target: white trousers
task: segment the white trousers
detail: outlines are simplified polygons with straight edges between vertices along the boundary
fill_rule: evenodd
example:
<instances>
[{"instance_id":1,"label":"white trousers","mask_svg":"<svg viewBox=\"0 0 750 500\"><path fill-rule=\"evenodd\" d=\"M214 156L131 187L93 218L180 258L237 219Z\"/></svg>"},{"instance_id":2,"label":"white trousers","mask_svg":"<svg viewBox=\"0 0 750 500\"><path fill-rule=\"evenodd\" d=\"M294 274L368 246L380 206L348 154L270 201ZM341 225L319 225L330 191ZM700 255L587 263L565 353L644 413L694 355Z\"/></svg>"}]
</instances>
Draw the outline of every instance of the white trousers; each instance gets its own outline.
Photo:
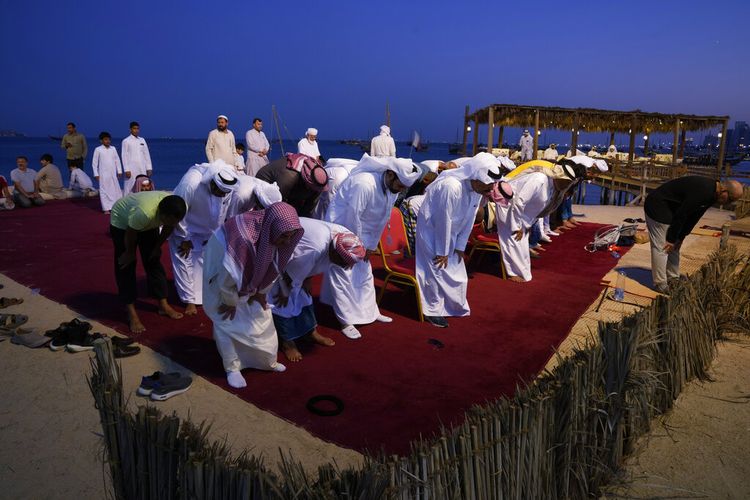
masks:
<instances>
[{"instance_id":1,"label":"white trousers","mask_svg":"<svg viewBox=\"0 0 750 500\"><path fill-rule=\"evenodd\" d=\"M178 251L180 244L183 240L171 237L170 236L169 243L175 286L181 301L186 304L202 305L203 301L203 242L209 238L195 238L191 239L193 246L187 258L182 257Z\"/></svg>"}]
</instances>

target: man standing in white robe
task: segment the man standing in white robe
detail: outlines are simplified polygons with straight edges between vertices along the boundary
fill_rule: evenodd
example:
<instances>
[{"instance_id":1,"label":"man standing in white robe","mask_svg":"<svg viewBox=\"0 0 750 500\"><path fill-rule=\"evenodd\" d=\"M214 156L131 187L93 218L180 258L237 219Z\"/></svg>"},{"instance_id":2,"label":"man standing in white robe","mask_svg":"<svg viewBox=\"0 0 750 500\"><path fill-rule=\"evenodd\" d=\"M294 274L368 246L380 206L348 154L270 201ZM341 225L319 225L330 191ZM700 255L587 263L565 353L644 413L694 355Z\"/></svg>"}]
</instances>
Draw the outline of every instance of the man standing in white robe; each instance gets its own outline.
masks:
<instances>
[{"instance_id":1,"label":"man standing in white robe","mask_svg":"<svg viewBox=\"0 0 750 500\"><path fill-rule=\"evenodd\" d=\"M396 147L394 139L390 136L390 127L383 125L380 128L380 134L376 137L372 138L370 156L375 157L396 157Z\"/></svg>"},{"instance_id":2,"label":"man standing in white robe","mask_svg":"<svg viewBox=\"0 0 750 500\"><path fill-rule=\"evenodd\" d=\"M333 266L325 275L321 292L321 301L332 306L342 327L342 333L352 339L360 338L361 334L354 325L369 324L375 321L388 322L393 320L381 314L377 305L371 265L368 259L369 255L376 250L383 230L390 217L392 208L399 193L417 181L422 171L408 159L388 158L373 158L365 154L346 180L340 185L328 208L325 221L342 225L359 237L367 250L367 257L349 270Z\"/></svg>"},{"instance_id":3,"label":"man standing in white robe","mask_svg":"<svg viewBox=\"0 0 750 500\"><path fill-rule=\"evenodd\" d=\"M246 175L255 176L262 167L269 163L268 154L270 151L270 145L262 129L264 124L260 118L254 118L252 127L245 135L247 151L246 170Z\"/></svg>"},{"instance_id":4,"label":"man standing in white robe","mask_svg":"<svg viewBox=\"0 0 750 500\"><path fill-rule=\"evenodd\" d=\"M319 160L322 162L322 160L317 141L318 130L314 128L308 128L304 136L298 143L298 152Z\"/></svg>"},{"instance_id":5,"label":"man standing in white robe","mask_svg":"<svg viewBox=\"0 0 750 500\"><path fill-rule=\"evenodd\" d=\"M119 156L115 147L111 145L111 135L107 132L103 132L98 136L102 144L94 150L92 162L93 174L95 179L99 185L99 193L102 210L107 215L116 201L120 199L123 195L120 185L120 179L122 175L122 167Z\"/></svg>"},{"instance_id":6,"label":"man standing in white robe","mask_svg":"<svg viewBox=\"0 0 750 500\"><path fill-rule=\"evenodd\" d=\"M464 262L464 253L482 197L490 192L494 185L489 172L499 176L499 163L490 153L480 153L461 167L441 173L426 189L425 196L418 213L416 233L416 276L420 291L421 305L425 320L437 327L445 328L449 325L446 316L469 316L470 310L466 297L468 278Z\"/></svg>"},{"instance_id":7,"label":"man standing in white robe","mask_svg":"<svg viewBox=\"0 0 750 500\"><path fill-rule=\"evenodd\" d=\"M524 162L532 160L534 155L533 148L533 139L529 133L529 130L524 130L519 142L521 156L520 160Z\"/></svg>"},{"instance_id":8,"label":"man standing in white robe","mask_svg":"<svg viewBox=\"0 0 750 500\"><path fill-rule=\"evenodd\" d=\"M209 133L205 149L207 158L209 163L213 163L220 159L228 165L234 165L236 151L234 134L228 128L228 118L224 115L217 116L217 127Z\"/></svg>"},{"instance_id":9,"label":"man standing in white robe","mask_svg":"<svg viewBox=\"0 0 750 500\"><path fill-rule=\"evenodd\" d=\"M510 281L524 282L532 280L528 237L529 232L538 219L554 208L550 204L556 197L556 191L564 192L576 176L558 164L554 168L541 168L513 178L509 182L513 190L513 201L507 206L496 205L496 222L503 260Z\"/></svg>"},{"instance_id":10,"label":"man standing in white robe","mask_svg":"<svg viewBox=\"0 0 750 500\"><path fill-rule=\"evenodd\" d=\"M123 197L132 192L136 177L140 175L144 175L151 177L153 169L149 150L145 140L139 136L140 128L139 122L130 122L130 135L122 141L121 149L123 168L126 178L123 189Z\"/></svg>"},{"instance_id":11,"label":"man standing in white robe","mask_svg":"<svg viewBox=\"0 0 750 500\"><path fill-rule=\"evenodd\" d=\"M219 160L212 164L204 164L191 167L175 188L174 193L182 198L188 207L186 215L170 236L169 241L175 286L181 301L186 304L185 315L196 315L197 305L201 305L203 301L202 287L203 249L212 234L224 223L231 198L231 194L237 185L237 176L233 167Z\"/></svg>"}]
</instances>

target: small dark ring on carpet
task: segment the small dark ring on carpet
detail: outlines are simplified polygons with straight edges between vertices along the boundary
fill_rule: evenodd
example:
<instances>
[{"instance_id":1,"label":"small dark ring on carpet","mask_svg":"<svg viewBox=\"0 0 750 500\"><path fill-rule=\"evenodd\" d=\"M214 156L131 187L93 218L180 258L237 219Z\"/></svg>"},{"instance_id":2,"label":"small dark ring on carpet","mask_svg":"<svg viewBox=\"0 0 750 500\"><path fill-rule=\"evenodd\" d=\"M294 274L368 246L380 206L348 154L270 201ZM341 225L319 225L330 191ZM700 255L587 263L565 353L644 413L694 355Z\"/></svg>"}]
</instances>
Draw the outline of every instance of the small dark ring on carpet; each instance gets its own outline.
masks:
<instances>
[{"instance_id":1,"label":"small dark ring on carpet","mask_svg":"<svg viewBox=\"0 0 750 500\"><path fill-rule=\"evenodd\" d=\"M320 416L336 416L343 412L344 404L340 398L332 395L320 395L310 398L305 406L310 412ZM335 407L335 409L329 410L325 410L317 407L317 404L324 401L332 403Z\"/></svg>"}]
</instances>

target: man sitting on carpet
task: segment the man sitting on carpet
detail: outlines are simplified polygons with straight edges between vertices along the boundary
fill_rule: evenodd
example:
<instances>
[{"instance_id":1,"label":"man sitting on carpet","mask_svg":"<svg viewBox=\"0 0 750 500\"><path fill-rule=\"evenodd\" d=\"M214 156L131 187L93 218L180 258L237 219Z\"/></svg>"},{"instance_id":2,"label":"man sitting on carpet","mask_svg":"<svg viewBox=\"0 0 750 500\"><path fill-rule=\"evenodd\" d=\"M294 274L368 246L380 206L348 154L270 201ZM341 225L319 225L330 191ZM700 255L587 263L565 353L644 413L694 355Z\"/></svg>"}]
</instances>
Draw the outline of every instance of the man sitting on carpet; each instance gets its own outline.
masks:
<instances>
[{"instance_id":1,"label":"man sitting on carpet","mask_svg":"<svg viewBox=\"0 0 750 500\"><path fill-rule=\"evenodd\" d=\"M248 385L241 373L242 369L250 368L280 372L286 370L285 366L277 361L278 341L271 312L266 303L266 295L280 274L284 272L295 248L304 231L300 225L296 211L288 204L281 202L272 205L266 209L246 212L231 219L211 237L206 247L203 278L204 310L213 323L213 335L225 369L228 384L234 388L244 388Z\"/></svg>"},{"instance_id":2,"label":"man sitting on carpet","mask_svg":"<svg viewBox=\"0 0 750 500\"><path fill-rule=\"evenodd\" d=\"M53 157L49 154L44 154L40 159L40 163L42 167L37 174L37 179L39 186L39 191L45 199L63 199L67 197L65 192L62 178L60 170L53 162Z\"/></svg>"},{"instance_id":3,"label":"man sitting on carpet","mask_svg":"<svg viewBox=\"0 0 750 500\"><path fill-rule=\"evenodd\" d=\"M366 258L349 269L331 266L325 276L321 292L321 301L332 306L341 325L343 334L352 339L360 338L361 334L354 325L371 323L375 321L392 322L391 318L381 314L377 305L372 269L368 259L369 255L376 250L383 230L389 219L396 199L401 191L412 185L419 178L421 171L411 160L390 157L384 158L373 158L365 153L358 165L339 187L328 208L325 221L342 225L359 237L367 250Z\"/></svg>"},{"instance_id":4,"label":"man sitting on carpet","mask_svg":"<svg viewBox=\"0 0 750 500\"><path fill-rule=\"evenodd\" d=\"M14 204L22 208L28 208L32 206L40 206L45 204L45 200L41 196L39 192L39 183L37 179L37 172L28 168L28 158L24 156L18 156L16 159L17 168L11 171L10 177L14 187L13 198Z\"/></svg>"},{"instance_id":5,"label":"man sitting on carpet","mask_svg":"<svg viewBox=\"0 0 750 500\"><path fill-rule=\"evenodd\" d=\"M136 288L136 250L140 251L141 261L146 273L149 293L159 301L159 314L174 319L182 319L182 314L174 310L167 302L167 283L166 274L161 262L161 246L174 229L184 217L187 210L184 200L178 196L159 191L151 191L131 194L120 199L113 205L110 216L110 232L114 246L115 264L115 273L119 296L126 306L131 333L140 333L146 330L135 309Z\"/></svg>"},{"instance_id":6,"label":"man sitting on carpet","mask_svg":"<svg viewBox=\"0 0 750 500\"><path fill-rule=\"evenodd\" d=\"M237 185L237 173L233 166L220 159L213 163L197 165L190 168L174 189L174 194L181 197L187 205L187 213L169 237L169 244L175 285L180 299L186 306L185 315L197 315L197 306L202 304L202 290L203 248L213 233L224 223L233 192Z\"/></svg>"},{"instance_id":7,"label":"man sitting on carpet","mask_svg":"<svg viewBox=\"0 0 750 500\"><path fill-rule=\"evenodd\" d=\"M360 239L342 226L309 218L299 218L304 232L283 275L283 279L277 280L269 295L275 327L280 339L281 350L290 361L296 362L303 358L294 341L309 334L312 340L319 345L333 346L335 341L318 333L311 293L311 277L327 271L332 265L347 269L360 262L365 257L366 251Z\"/></svg>"},{"instance_id":8,"label":"man sitting on carpet","mask_svg":"<svg viewBox=\"0 0 750 500\"><path fill-rule=\"evenodd\" d=\"M420 290L421 304L425 320L437 327L444 328L448 327L446 316L469 316L470 310L466 297L468 278L464 262L464 253L483 195L489 195L495 186L489 172L499 176L499 163L490 153L480 153L471 160L459 168L441 173L427 188L417 221L416 234L416 277Z\"/></svg>"},{"instance_id":9,"label":"man sitting on carpet","mask_svg":"<svg viewBox=\"0 0 750 500\"><path fill-rule=\"evenodd\" d=\"M659 292L668 293L670 281L679 280L680 249L685 237L689 234L708 208L716 203L725 204L740 199L743 194L743 184L733 180L719 182L714 179L700 176L685 176L666 182L647 196L644 206L646 221L650 239L653 286Z\"/></svg>"}]
</instances>

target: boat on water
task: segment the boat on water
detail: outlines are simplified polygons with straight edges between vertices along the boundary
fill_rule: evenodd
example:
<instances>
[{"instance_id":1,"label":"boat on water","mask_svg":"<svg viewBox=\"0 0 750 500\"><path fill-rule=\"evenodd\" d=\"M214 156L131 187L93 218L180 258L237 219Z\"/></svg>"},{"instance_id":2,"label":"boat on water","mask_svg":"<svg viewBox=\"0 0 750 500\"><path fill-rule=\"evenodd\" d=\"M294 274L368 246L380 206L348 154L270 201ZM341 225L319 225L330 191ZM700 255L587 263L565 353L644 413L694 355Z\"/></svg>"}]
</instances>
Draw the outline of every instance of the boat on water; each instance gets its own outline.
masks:
<instances>
[{"instance_id":1,"label":"boat on water","mask_svg":"<svg viewBox=\"0 0 750 500\"><path fill-rule=\"evenodd\" d=\"M62 136L58 136L48 135L49 139L55 141L62 141Z\"/></svg>"},{"instance_id":2,"label":"boat on water","mask_svg":"<svg viewBox=\"0 0 750 500\"><path fill-rule=\"evenodd\" d=\"M699 154L701 155L687 156L683 157L683 164L688 165L710 165L715 163L719 160L716 154ZM724 163L733 166L743 161L743 155L739 154L733 154L729 155L726 155L724 159Z\"/></svg>"}]
</instances>

